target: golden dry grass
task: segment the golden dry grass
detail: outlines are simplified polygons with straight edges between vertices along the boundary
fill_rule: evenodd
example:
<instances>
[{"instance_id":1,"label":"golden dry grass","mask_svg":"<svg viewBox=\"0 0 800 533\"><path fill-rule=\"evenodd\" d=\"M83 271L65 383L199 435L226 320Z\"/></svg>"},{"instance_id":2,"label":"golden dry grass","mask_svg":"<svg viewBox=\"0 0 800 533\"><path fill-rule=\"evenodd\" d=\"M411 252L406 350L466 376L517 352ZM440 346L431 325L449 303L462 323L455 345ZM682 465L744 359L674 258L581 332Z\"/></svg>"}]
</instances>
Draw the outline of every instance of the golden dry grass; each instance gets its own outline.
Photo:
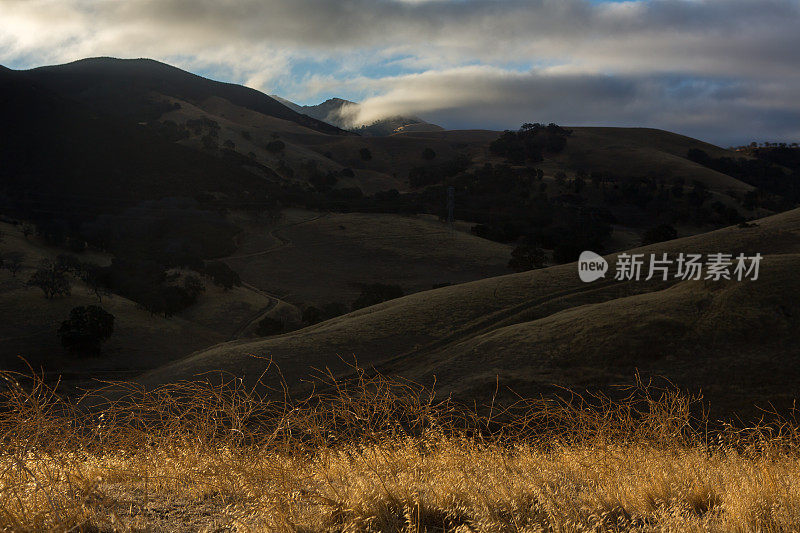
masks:
<instances>
[{"instance_id":1,"label":"golden dry grass","mask_svg":"<svg viewBox=\"0 0 800 533\"><path fill-rule=\"evenodd\" d=\"M332 532L411 531L792 531L800 527L800 467L796 426L783 421L742 430L720 424L710 431L696 400L669 390L635 389L623 403L599 398L521 402L501 409L491 404L476 411L436 399L432 392L416 385L361 375L352 383L322 382L325 391L299 401L258 395L235 379L215 386L183 382L147 392L130 384L113 384L123 398L98 404L102 391L83 399L92 409L61 399L38 379L5 372L0 423L0 528L16 531L328 531Z\"/></svg>"}]
</instances>

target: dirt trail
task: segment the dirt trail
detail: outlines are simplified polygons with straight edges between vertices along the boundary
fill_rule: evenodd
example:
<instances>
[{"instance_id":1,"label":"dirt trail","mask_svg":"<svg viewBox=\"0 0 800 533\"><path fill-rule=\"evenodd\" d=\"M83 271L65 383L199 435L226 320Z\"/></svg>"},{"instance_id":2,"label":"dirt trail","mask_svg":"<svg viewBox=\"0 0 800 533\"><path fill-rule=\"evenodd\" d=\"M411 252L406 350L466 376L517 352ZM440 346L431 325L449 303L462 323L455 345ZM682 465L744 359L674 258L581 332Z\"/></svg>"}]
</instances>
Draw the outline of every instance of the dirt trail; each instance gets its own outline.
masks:
<instances>
[{"instance_id":1,"label":"dirt trail","mask_svg":"<svg viewBox=\"0 0 800 533\"><path fill-rule=\"evenodd\" d=\"M330 213L325 213L293 223L277 226L269 231L268 235L281 243L261 251L237 255L233 255L223 259L225 261L233 259L240 259L259 256L274 252L292 244L289 238L282 236L277 233L280 230L299 225L311 222L330 215ZM268 293L246 282L242 282L242 286L247 289L267 297L271 301L268 305L262 308L250 319L240 326L231 337L230 340L236 340L241 338L244 334L252 325L261 320L282 301L278 296Z\"/></svg>"},{"instance_id":2,"label":"dirt trail","mask_svg":"<svg viewBox=\"0 0 800 533\"><path fill-rule=\"evenodd\" d=\"M269 298L270 302L267 306L262 308L250 319L240 326L234 333L229 340L236 340L242 338L243 334L255 323L262 319L280 303L280 299L261 290L256 287L243 281L242 286L247 289Z\"/></svg>"},{"instance_id":3,"label":"dirt trail","mask_svg":"<svg viewBox=\"0 0 800 533\"><path fill-rule=\"evenodd\" d=\"M276 233L279 230L285 229L299 225L311 222L330 215L330 213L324 213L314 217L296 222L275 227L267 234L281 242L276 245L260 251L237 255L228 256L224 260L249 258L267 254L288 246L291 245L291 240Z\"/></svg>"}]
</instances>

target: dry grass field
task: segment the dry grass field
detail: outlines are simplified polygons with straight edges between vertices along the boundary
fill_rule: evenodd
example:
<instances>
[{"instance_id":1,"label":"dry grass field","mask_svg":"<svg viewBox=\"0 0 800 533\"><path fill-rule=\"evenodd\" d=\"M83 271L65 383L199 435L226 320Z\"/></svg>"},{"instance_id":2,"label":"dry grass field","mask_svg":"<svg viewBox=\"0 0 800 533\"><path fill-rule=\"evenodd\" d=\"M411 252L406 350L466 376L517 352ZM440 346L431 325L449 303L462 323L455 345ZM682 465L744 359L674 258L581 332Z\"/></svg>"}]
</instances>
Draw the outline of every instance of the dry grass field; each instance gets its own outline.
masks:
<instances>
[{"instance_id":1,"label":"dry grass field","mask_svg":"<svg viewBox=\"0 0 800 533\"><path fill-rule=\"evenodd\" d=\"M431 392L408 382L390 382L379 376L347 383L326 382L328 392L300 401L259 396L234 379L216 387L183 383L145 392L133 385L115 384L128 390L125 397L86 412L31 377L3 372L0 405L0 528L11 531L159 531L382 532L701 531L707 532L796 531L800 525L798 426L779 419L744 429L709 421L698 408L703 402L675 391L638 387L619 404L598 396L564 401L522 401L504 410L492 409L491 396L478 412L447 401L436 401Z\"/></svg>"}]
</instances>

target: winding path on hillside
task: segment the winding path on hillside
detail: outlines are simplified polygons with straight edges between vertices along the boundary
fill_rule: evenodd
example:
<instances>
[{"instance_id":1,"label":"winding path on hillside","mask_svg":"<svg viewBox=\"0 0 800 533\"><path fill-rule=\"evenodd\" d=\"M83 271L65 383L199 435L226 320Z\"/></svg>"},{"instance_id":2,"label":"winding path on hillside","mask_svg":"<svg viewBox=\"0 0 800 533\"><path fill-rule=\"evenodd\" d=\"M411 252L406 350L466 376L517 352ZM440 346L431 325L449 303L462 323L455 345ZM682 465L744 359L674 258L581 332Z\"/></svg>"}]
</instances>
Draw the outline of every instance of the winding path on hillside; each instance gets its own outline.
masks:
<instances>
[{"instance_id":1,"label":"winding path on hillside","mask_svg":"<svg viewBox=\"0 0 800 533\"><path fill-rule=\"evenodd\" d=\"M278 240L280 243L260 251L243 254L227 256L224 260L241 259L263 255L267 254L291 245L292 243L289 238L277 234L277 231L304 224L315 221L321 218L331 216L328 212L306 219L288 224L277 226L268 232L268 236Z\"/></svg>"},{"instance_id":2,"label":"winding path on hillside","mask_svg":"<svg viewBox=\"0 0 800 533\"><path fill-rule=\"evenodd\" d=\"M266 248L268 249L250 253L230 256L223 259L223 261L234 259L242 259L264 255L271 253L291 245L292 241L287 237L279 235L276 231L311 222L330 215L330 213L323 213L316 216L306 219L288 224L277 226L268 232L268 236L279 241L279 244ZM251 328L254 324L260 321L276 307L282 300L277 296L266 292L251 284L246 282L242 282L242 286L251 291L259 294L269 299L269 304L262 308L236 330L229 340L237 340L242 338L245 332Z\"/></svg>"}]
</instances>

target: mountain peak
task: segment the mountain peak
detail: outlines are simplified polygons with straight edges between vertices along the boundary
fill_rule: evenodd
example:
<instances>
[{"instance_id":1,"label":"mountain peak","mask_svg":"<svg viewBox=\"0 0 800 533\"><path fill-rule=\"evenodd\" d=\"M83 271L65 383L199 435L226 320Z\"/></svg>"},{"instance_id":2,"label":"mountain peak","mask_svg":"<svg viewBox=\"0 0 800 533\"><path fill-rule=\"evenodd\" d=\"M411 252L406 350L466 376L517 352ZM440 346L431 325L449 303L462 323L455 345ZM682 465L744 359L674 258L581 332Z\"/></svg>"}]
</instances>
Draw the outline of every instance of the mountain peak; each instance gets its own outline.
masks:
<instances>
[{"instance_id":1,"label":"mountain peak","mask_svg":"<svg viewBox=\"0 0 800 533\"><path fill-rule=\"evenodd\" d=\"M293 122L322 133L342 135L343 131L327 123L299 113L261 92L245 86L212 80L155 60L146 58L124 59L109 57L93 57L60 65L41 67L25 71L28 77L45 85L66 97L76 100L107 114L135 117L147 112L148 95L155 93L191 102L201 102L212 96L221 97L236 105L270 116Z\"/></svg>"},{"instance_id":2,"label":"mountain peak","mask_svg":"<svg viewBox=\"0 0 800 533\"><path fill-rule=\"evenodd\" d=\"M428 123L416 117L398 116L386 117L369 124L365 124L357 122L358 111L361 105L359 103L336 97L330 98L319 104L302 106L278 96L273 97L291 109L335 126L369 136L385 136L404 131L439 131L444 129L437 125Z\"/></svg>"},{"instance_id":3,"label":"mountain peak","mask_svg":"<svg viewBox=\"0 0 800 533\"><path fill-rule=\"evenodd\" d=\"M358 103L336 97L334 97L326 100L318 106L331 105L337 105L341 106L350 105L359 105Z\"/></svg>"}]
</instances>

